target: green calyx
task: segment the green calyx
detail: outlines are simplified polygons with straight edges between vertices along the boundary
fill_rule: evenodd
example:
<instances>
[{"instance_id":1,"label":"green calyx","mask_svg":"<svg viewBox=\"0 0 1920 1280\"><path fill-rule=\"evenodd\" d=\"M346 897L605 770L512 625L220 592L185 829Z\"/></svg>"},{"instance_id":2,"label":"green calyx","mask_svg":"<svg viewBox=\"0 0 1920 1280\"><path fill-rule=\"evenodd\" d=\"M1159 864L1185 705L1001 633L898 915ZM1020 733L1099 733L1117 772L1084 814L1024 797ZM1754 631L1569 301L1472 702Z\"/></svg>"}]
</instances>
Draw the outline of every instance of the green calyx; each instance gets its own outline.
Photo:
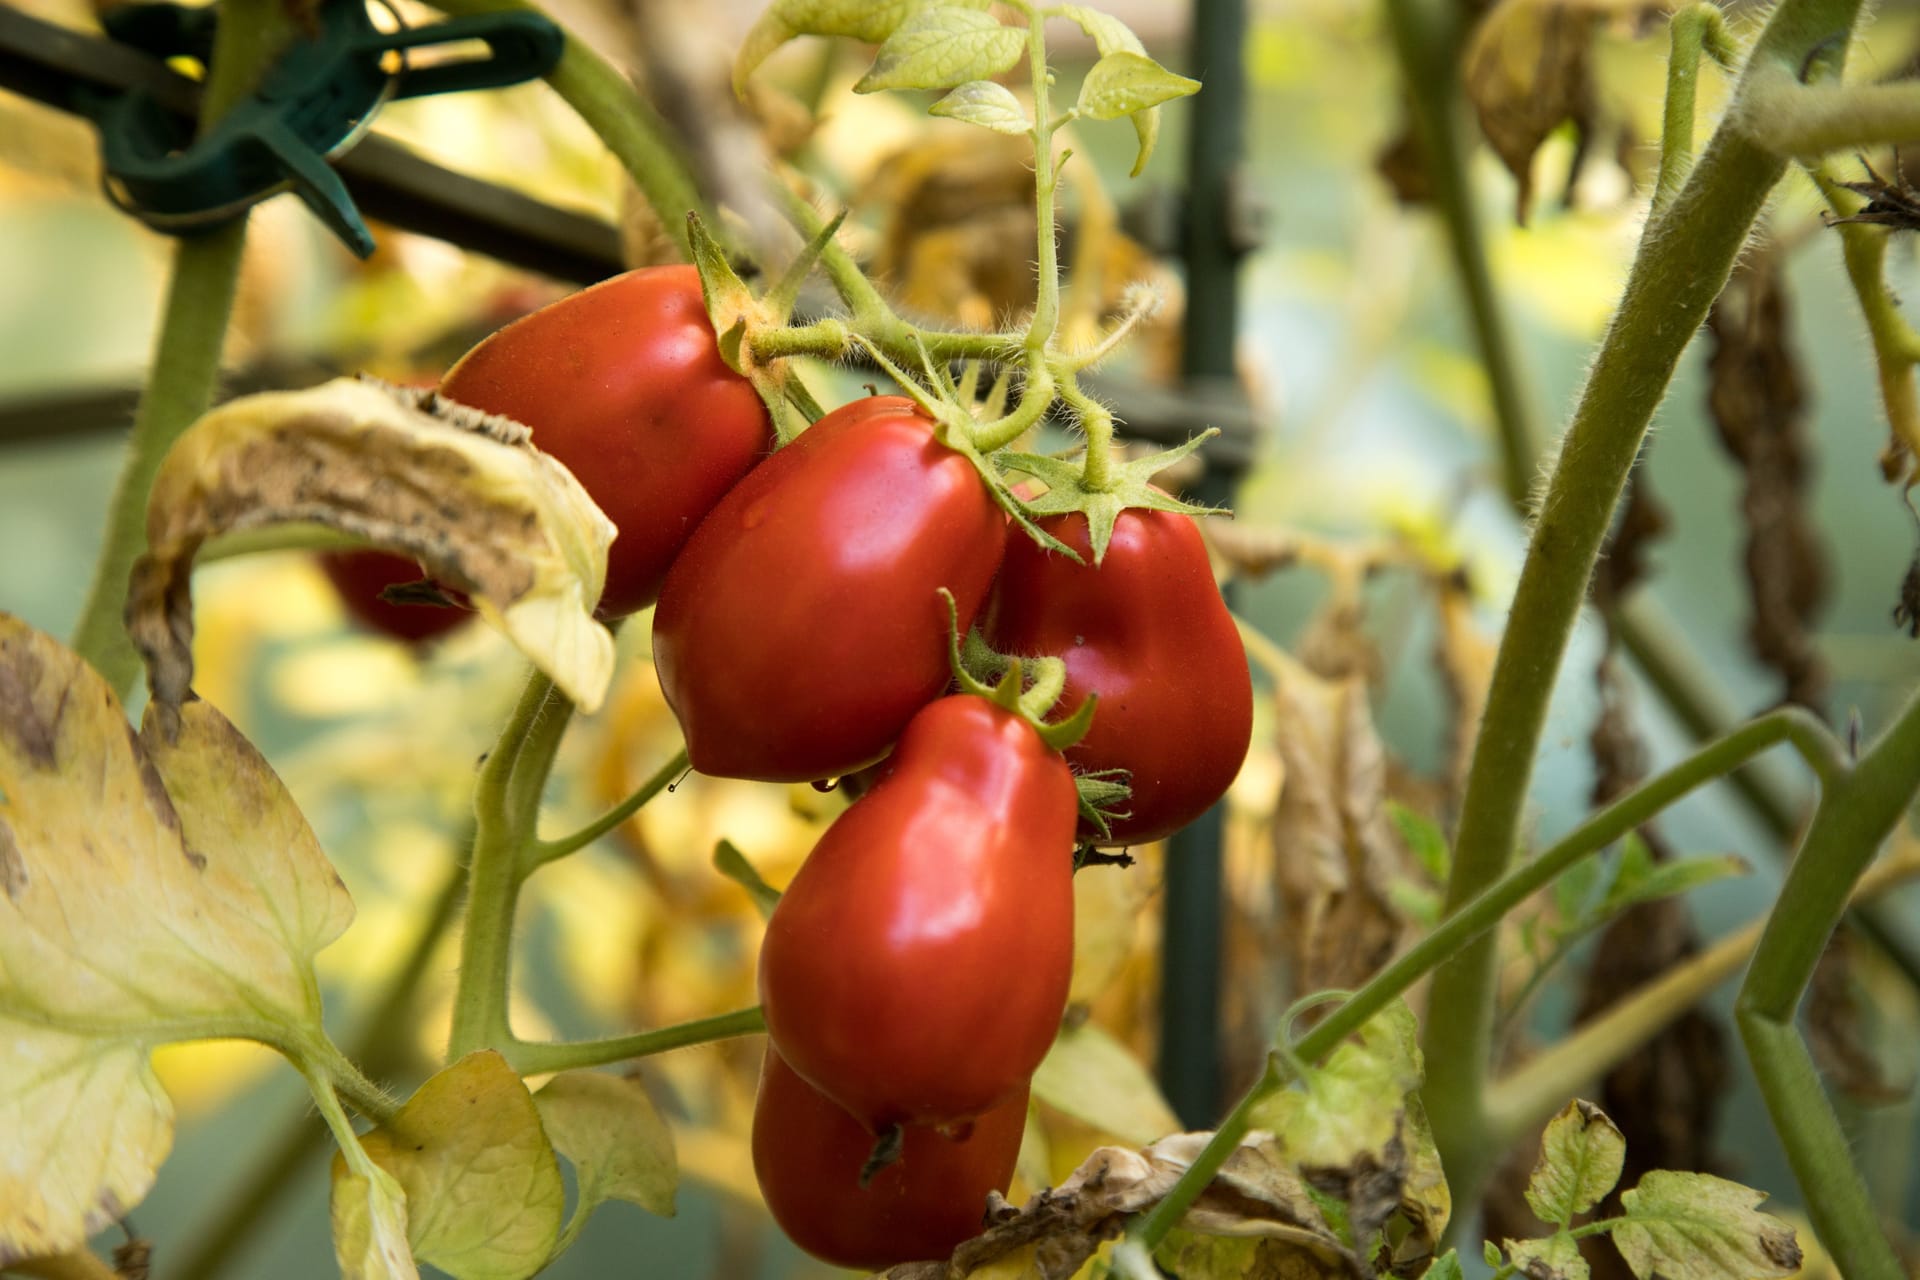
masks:
<instances>
[{"instance_id":1,"label":"green calyx","mask_svg":"<svg viewBox=\"0 0 1920 1280\"><path fill-rule=\"evenodd\" d=\"M1111 464L1107 469L1106 482L1096 489L1087 482L1083 460L1013 452L998 454L1001 467L1029 475L1047 485L1047 491L1037 498L1017 503L1032 517L1078 512L1086 516L1095 565L1103 560L1118 515L1127 508L1142 508L1195 515L1219 514L1220 509L1183 502L1152 486L1151 477L1193 453L1218 432L1211 428L1180 446L1130 462ZM1046 537L1041 544L1052 547L1056 541Z\"/></svg>"},{"instance_id":2,"label":"green calyx","mask_svg":"<svg viewBox=\"0 0 1920 1280\"><path fill-rule=\"evenodd\" d=\"M963 692L984 698L1009 711L1027 723L1048 747L1061 753L1082 739L1091 726L1098 697L1092 694L1070 715L1062 721L1048 723L1043 717L1055 707L1065 687L1065 662L1057 657L1021 658L1000 654L990 648L976 630L961 638L955 599L946 588L939 589L949 614L949 661L954 680Z\"/></svg>"}]
</instances>

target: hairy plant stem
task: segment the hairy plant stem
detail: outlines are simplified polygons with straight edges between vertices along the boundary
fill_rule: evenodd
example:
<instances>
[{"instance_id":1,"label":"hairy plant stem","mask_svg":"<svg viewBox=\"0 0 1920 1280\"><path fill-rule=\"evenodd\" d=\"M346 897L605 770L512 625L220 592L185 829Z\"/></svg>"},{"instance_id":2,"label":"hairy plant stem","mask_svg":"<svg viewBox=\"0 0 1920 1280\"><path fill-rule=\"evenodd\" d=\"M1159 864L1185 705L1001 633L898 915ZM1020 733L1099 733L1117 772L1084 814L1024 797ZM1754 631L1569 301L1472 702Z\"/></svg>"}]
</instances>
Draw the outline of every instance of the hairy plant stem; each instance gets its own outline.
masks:
<instances>
[{"instance_id":1,"label":"hairy plant stem","mask_svg":"<svg viewBox=\"0 0 1920 1280\"><path fill-rule=\"evenodd\" d=\"M527 849L534 843L540 796L573 708L548 677L535 671L481 771L475 796L475 829L458 980L448 1050L449 1062L483 1047L502 1047L512 1039L507 1014L514 919Z\"/></svg>"},{"instance_id":2,"label":"hairy plant stem","mask_svg":"<svg viewBox=\"0 0 1920 1280\"><path fill-rule=\"evenodd\" d=\"M1477 346L1486 372L1502 458L1501 476L1510 501L1519 506L1526 504L1540 447L1503 309L1499 305L1467 173L1461 123L1463 105L1457 68L1467 32L1460 6L1440 0L1387 0L1386 11L1409 105L1409 113L1461 287L1467 302Z\"/></svg>"},{"instance_id":3,"label":"hairy plant stem","mask_svg":"<svg viewBox=\"0 0 1920 1280\"><path fill-rule=\"evenodd\" d=\"M529 869L566 856L588 845L619 827L688 770L689 764L686 750L682 748L631 795L590 824L565 837L535 842L531 847Z\"/></svg>"},{"instance_id":4,"label":"hairy plant stem","mask_svg":"<svg viewBox=\"0 0 1920 1280\"><path fill-rule=\"evenodd\" d=\"M297 1177L324 1148L326 1129L313 1124L310 1110L304 1105L280 1122L274 1137L257 1151L240 1183L241 1193L220 1203L218 1215L181 1247L184 1260L169 1272L190 1277L214 1277L272 1216L272 1212ZM404 1065L418 991L440 941L458 913L466 885L465 865L461 862L450 872L409 952L347 1046L345 1055L375 1080L387 1078ZM470 835L459 841L464 858L471 843Z\"/></svg>"},{"instance_id":5,"label":"hairy plant stem","mask_svg":"<svg viewBox=\"0 0 1920 1280\"><path fill-rule=\"evenodd\" d=\"M1678 194L1692 161L1699 65L1704 53L1725 67L1732 64L1736 51L1732 48L1721 10L1712 4L1699 1L1675 12L1670 22L1670 51L1663 116L1659 167L1651 207L1652 216L1658 217Z\"/></svg>"},{"instance_id":6,"label":"hairy plant stem","mask_svg":"<svg viewBox=\"0 0 1920 1280\"><path fill-rule=\"evenodd\" d=\"M1647 226L1624 295L1599 351L1543 499L1499 652L1463 801L1446 908L1456 911L1504 874L1518 846L1520 816L1556 675L1614 508L1652 417L1681 355L1722 287L1766 197L1785 169L1784 158L1746 132L1742 104L1749 85L1785 66L1797 67L1851 29L1859 0L1783 0L1758 40L1729 112L1665 213ZM1483 936L1436 972L1424 1039L1430 1073L1425 1098L1456 1199L1472 1204L1499 1154L1486 1143L1485 1083L1493 1013L1494 944Z\"/></svg>"},{"instance_id":7,"label":"hairy plant stem","mask_svg":"<svg viewBox=\"0 0 1920 1280\"><path fill-rule=\"evenodd\" d=\"M1580 826L1524 866L1508 872L1442 921L1434 930L1333 1009L1319 1024L1276 1054L1276 1062L1291 1057L1311 1067L1423 977L1494 929L1509 911L1583 859L1605 848L1697 788L1719 778L1732 768L1781 743L1789 744L1822 780L1841 777L1847 768L1838 743L1817 719L1799 707L1779 708L1737 729L1588 817ZM1254 1105L1289 1077L1271 1062L1266 1073L1236 1107L1187 1172L1157 1207L1138 1221L1130 1234L1152 1248L1158 1247L1243 1137Z\"/></svg>"},{"instance_id":8,"label":"hairy plant stem","mask_svg":"<svg viewBox=\"0 0 1920 1280\"><path fill-rule=\"evenodd\" d=\"M504 1050L509 1062L522 1076L585 1068L634 1059L694 1045L763 1032L766 1028L759 1006L640 1033L589 1041L549 1043L514 1041Z\"/></svg>"},{"instance_id":9,"label":"hairy plant stem","mask_svg":"<svg viewBox=\"0 0 1920 1280\"><path fill-rule=\"evenodd\" d=\"M1028 51L1035 120L1032 132L1035 154L1037 240L1036 245L1037 288L1036 304L1024 340L1030 363L1043 359L1052 341L1059 314L1059 276L1057 260L1055 205L1060 165L1052 155L1052 138L1056 122L1051 119L1049 101L1051 74L1047 61L1044 30L1046 19L1044 13L1028 11Z\"/></svg>"},{"instance_id":10,"label":"hairy plant stem","mask_svg":"<svg viewBox=\"0 0 1920 1280\"><path fill-rule=\"evenodd\" d=\"M721 226L704 200L666 124L630 78L569 32L562 57L546 81L611 151L634 182L686 260L691 260L685 214L698 211L710 227ZM489 13L546 10L528 0L431 0L438 9L455 16Z\"/></svg>"},{"instance_id":11,"label":"hairy plant stem","mask_svg":"<svg viewBox=\"0 0 1920 1280\"><path fill-rule=\"evenodd\" d=\"M1891 1280L1906 1275L1881 1227L1805 1043L1793 1019L1818 962L1845 909L1851 890L1920 789L1920 696L1915 696L1892 725L1845 777L1828 784L1773 909L1736 1003L1736 1017L1765 1101L1805 1197L1813 1226L1845 1276Z\"/></svg>"},{"instance_id":12,"label":"hairy plant stem","mask_svg":"<svg viewBox=\"0 0 1920 1280\"><path fill-rule=\"evenodd\" d=\"M103 544L74 634L72 648L101 674L118 697L125 698L139 675L140 661L125 630L123 615L132 565L146 549L146 509L155 476L169 448L185 429L214 405L223 346L239 281L245 241L246 215L198 235L178 239L151 370L140 400L108 515ZM292 17L276 0L223 0L202 108L202 131L251 92L258 79L296 33Z\"/></svg>"}]
</instances>

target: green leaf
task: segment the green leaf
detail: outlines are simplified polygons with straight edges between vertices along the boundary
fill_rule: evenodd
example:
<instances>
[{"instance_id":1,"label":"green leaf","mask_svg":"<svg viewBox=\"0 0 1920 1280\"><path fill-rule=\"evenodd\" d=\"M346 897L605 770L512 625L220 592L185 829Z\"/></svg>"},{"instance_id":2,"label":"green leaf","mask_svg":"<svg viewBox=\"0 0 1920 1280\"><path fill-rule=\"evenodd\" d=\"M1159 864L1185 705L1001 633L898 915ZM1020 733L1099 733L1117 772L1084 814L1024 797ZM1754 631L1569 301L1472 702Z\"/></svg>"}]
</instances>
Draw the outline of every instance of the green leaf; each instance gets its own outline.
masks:
<instances>
[{"instance_id":1,"label":"green leaf","mask_svg":"<svg viewBox=\"0 0 1920 1280\"><path fill-rule=\"evenodd\" d=\"M1519 1269L1519 1274L1529 1280L1590 1280L1590 1267L1580 1252L1577 1241L1569 1234L1563 1232L1549 1238L1523 1241L1504 1240L1508 1261Z\"/></svg>"},{"instance_id":2,"label":"green leaf","mask_svg":"<svg viewBox=\"0 0 1920 1280\"><path fill-rule=\"evenodd\" d=\"M0 612L0 1046L0 1124L7 1155L0 1163L0 1263L74 1250L141 1200L171 1144L173 1110L148 1061L151 1048L173 1040L242 1035L282 1044L322 1036L312 956L345 929L352 903L292 799L259 753L208 703L193 700L169 718L152 702L139 736L130 731L121 703L93 670L58 641Z\"/></svg>"},{"instance_id":3,"label":"green leaf","mask_svg":"<svg viewBox=\"0 0 1920 1280\"><path fill-rule=\"evenodd\" d=\"M780 892L768 883L751 864L740 849L730 841L722 839L716 847L713 862L715 869L744 888L765 920L770 917L780 898Z\"/></svg>"},{"instance_id":4,"label":"green leaf","mask_svg":"<svg viewBox=\"0 0 1920 1280\"><path fill-rule=\"evenodd\" d=\"M1803 1261L1792 1226L1757 1209L1766 1194L1708 1174L1656 1171L1643 1176L1637 1187L1621 1196L1626 1218L1611 1231L1614 1243L1636 1276L1648 1280L1657 1274L1667 1280L1747 1280L1751 1277L1792 1276Z\"/></svg>"},{"instance_id":5,"label":"green leaf","mask_svg":"<svg viewBox=\"0 0 1920 1280\"><path fill-rule=\"evenodd\" d=\"M1489 1240L1483 1243L1483 1260L1488 1267L1498 1269L1504 1265L1505 1260L1498 1246Z\"/></svg>"},{"instance_id":6,"label":"green leaf","mask_svg":"<svg viewBox=\"0 0 1920 1280\"><path fill-rule=\"evenodd\" d=\"M343 1280L417 1280L418 1273L407 1244L407 1209L405 1195L398 1182L384 1170L372 1165L366 1174L337 1171L333 1183L330 1211L334 1247Z\"/></svg>"},{"instance_id":7,"label":"green leaf","mask_svg":"<svg viewBox=\"0 0 1920 1280\"><path fill-rule=\"evenodd\" d=\"M1577 1098L1552 1119L1543 1135L1541 1152L1525 1193L1528 1204L1542 1221L1565 1227L1575 1215L1586 1213L1613 1189L1623 1169L1626 1146L1622 1132L1600 1108Z\"/></svg>"},{"instance_id":8,"label":"green leaf","mask_svg":"<svg viewBox=\"0 0 1920 1280\"><path fill-rule=\"evenodd\" d=\"M1182 1127L1147 1070L1131 1053L1101 1029L1089 1023L1061 1032L1032 1078L1032 1097L1131 1145L1146 1146Z\"/></svg>"},{"instance_id":9,"label":"green leaf","mask_svg":"<svg viewBox=\"0 0 1920 1280\"><path fill-rule=\"evenodd\" d=\"M1434 882L1444 884L1450 875L1451 851L1445 834L1435 821L1395 801L1388 800L1387 807L1389 816L1411 853Z\"/></svg>"},{"instance_id":10,"label":"green leaf","mask_svg":"<svg viewBox=\"0 0 1920 1280\"><path fill-rule=\"evenodd\" d=\"M1422 1275L1420 1280L1465 1280L1463 1267L1455 1250L1449 1250L1444 1254L1434 1259Z\"/></svg>"},{"instance_id":11,"label":"green leaf","mask_svg":"<svg viewBox=\"0 0 1920 1280\"><path fill-rule=\"evenodd\" d=\"M753 71L781 46L800 35L840 36L877 44L889 38L911 13L927 4L929 0L775 0L750 30L736 59L733 78L736 93L744 95L744 84ZM992 0L941 0L945 5L985 10Z\"/></svg>"},{"instance_id":12,"label":"green leaf","mask_svg":"<svg viewBox=\"0 0 1920 1280\"><path fill-rule=\"evenodd\" d=\"M917 10L889 36L879 51L871 68L853 88L861 94L890 89L941 89L1002 74L1017 64L1026 47L1026 33L1000 23L988 13L951 4L938 4Z\"/></svg>"},{"instance_id":13,"label":"green leaf","mask_svg":"<svg viewBox=\"0 0 1920 1280\"><path fill-rule=\"evenodd\" d=\"M1095 119L1108 120L1130 115L1198 91L1200 82L1171 72L1143 53L1121 50L1104 55L1088 73L1081 87L1077 108L1082 115Z\"/></svg>"},{"instance_id":14,"label":"green leaf","mask_svg":"<svg viewBox=\"0 0 1920 1280\"><path fill-rule=\"evenodd\" d=\"M1626 843L1619 870L1602 903L1599 913L1609 916L1637 904L1682 894L1715 881L1747 874L1750 869L1745 861L1734 855L1678 858L1662 863L1655 863L1644 842L1633 836Z\"/></svg>"},{"instance_id":15,"label":"green leaf","mask_svg":"<svg viewBox=\"0 0 1920 1280\"><path fill-rule=\"evenodd\" d=\"M1218 513L1216 509L1185 503L1150 485L1154 475L1193 453L1219 432L1210 428L1181 445L1113 467L1108 487L1095 493L1082 487L1083 465L1070 459L1008 451L995 454L996 463L1005 469L1029 474L1047 485L1047 491L1035 500L1019 502L1023 516L1041 516L1079 510L1086 516L1096 565L1102 561L1120 511L1131 507L1199 515ZM996 494L1011 492L998 485Z\"/></svg>"},{"instance_id":16,"label":"green leaf","mask_svg":"<svg viewBox=\"0 0 1920 1280\"><path fill-rule=\"evenodd\" d=\"M611 1199L626 1201L661 1217L674 1217L678 1170L672 1135L639 1082L602 1072L574 1071L555 1076L533 1099L551 1143L574 1166L578 1191L577 1215L587 1214L597 1205Z\"/></svg>"},{"instance_id":17,"label":"green leaf","mask_svg":"<svg viewBox=\"0 0 1920 1280\"><path fill-rule=\"evenodd\" d=\"M974 80L958 86L928 108L931 115L950 118L981 126L1000 133L1018 135L1029 132L1032 126L1021 103L1009 89L992 80Z\"/></svg>"},{"instance_id":18,"label":"green leaf","mask_svg":"<svg viewBox=\"0 0 1920 1280\"><path fill-rule=\"evenodd\" d=\"M407 1237L415 1256L462 1280L523 1280L546 1266L560 1231L564 1192L555 1156L527 1087L498 1052L485 1050L470 1054L428 1079L388 1123L363 1136L361 1145L372 1160L395 1178L407 1195ZM335 1196L340 1196L342 1179L352 1179L343 1156L335 1161Z\"/></svg>"},{"instance_id":19,"label":"green leaf","mask_svg":"<svg viewBox=\"0 0 1920 1280\"><path fill-rule=\"evenodd\" d=\"M1420 1086L1423 1076L1416 1018L1403 1001L1396 1001L1367 1023L1354 1039L1345 1040L1328 1058L1324 1066L1309 1070L1305 1080L1275 1093L1257 1107L1253 1125L1277 1134L1289 1156L1303 1166L1346 1167L1368 1157L1385 1164L1382 1154L1402 1136L1407 1096Z\"/></svg>"}]
</instances>

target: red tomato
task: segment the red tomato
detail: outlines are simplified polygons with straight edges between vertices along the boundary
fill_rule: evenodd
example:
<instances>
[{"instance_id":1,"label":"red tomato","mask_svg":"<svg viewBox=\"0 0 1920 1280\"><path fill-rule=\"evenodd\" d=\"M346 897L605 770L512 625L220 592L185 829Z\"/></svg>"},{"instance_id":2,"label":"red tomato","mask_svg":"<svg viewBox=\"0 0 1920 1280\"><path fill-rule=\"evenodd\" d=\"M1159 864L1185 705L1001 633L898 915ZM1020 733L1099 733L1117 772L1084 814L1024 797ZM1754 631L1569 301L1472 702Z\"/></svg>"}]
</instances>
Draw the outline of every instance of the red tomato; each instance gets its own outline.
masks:
<instances>
[{"instance_id":1,"label":"red tomato","mask_svg":"<svg viewBox=\"0 0 1920 1280\"><path fill-rule=\"evenodd\" d=\"M983 627L988 642L1001 651L1019 655L1058 654L1068 666L1062 715L1095 690L1101 698L1089 733L1065 754L1072 765L1084 771L1119 768L1131 772L1130 818L1115 821L1103 844L1135 844L1163 838L1196 818L1225 793L1245 760L1251 736L1252 692L1245 651L1211 574L1203 541L1191 517L1182 514L1130 507L1119 515L1103 564L1094 568L1085 517L1077 513L1041 519L1039 525L1086 558L1083 566L1023 538L1012 539ZM1098 833L1083 824L1082 839L1095 839Z\"/></svg>"},{"instance_id":2,"label":"red tomato","mask_svg":"<svg viewBox=\"0 0 1920 1280\"><path fill-rule=\"evenodd\" d=\"M406 556L374 550L324 552L318 559L349 615L368 629L408 643L420 643L450 631L474 616L465 609L389 603L379 595L388 586L422 581L427 575L418 563Z\"/></svg>"},{"instance_id":3,"label":"red tomato","mask_svg":"<svg viewBox=\"0 0 1920 1280\"><path fill-rule=\"evenodd\" d=\"M674 557L712 506L773 447L770 418L751 384L726 366L719 354L694 267L669 265L629 272L567 297L494 333L462 358L442 381L441 393L463 404L511 417L532 428L534 444L568 467L617 527L599 613L618 617L652 604Z\"/></svg>"},{"instance_id":4,"label":"red tomato","mask_svg":"<svg viewBox=\"0 0 1920 1280\"><path fill-rule=\"evenodd\" d=\"M1077 803L1071 770L1026 722L982 697L961 695L938 699L915 716L874 787L835 820L797 874L769 921L760 957L759 990L771 1039L798 1073L872 1129L895 1123L944 1126L980 1116L1018 1095L1052 1043L1067 1001L1073 957L1072 848Z\"/></svg>"},{"instance_id":5,"label":"red tomato","mask_svg":"<svg viewBox=\"0 0 1920 1280\"><path fill-rule=\"evenodd\" d=\"M874 1272L904 1262L947 1258L958 1244L982 1231L987 1194L1008 1190L1023 1135L1027 1108L1027 1090L984 1115L956 1140L926 1128L906 1128L901 1158L860 1188L858 1178L876 1140L859 1122L800 1078L770 1045L765 1055L752 1128L752 1152L756 1176L770 1212L785 1233L807 1253L836 1265Z\"/></svg>"},{"instance_id":6,"label":"red tomato","mask_svg":"<svg viewBox=\"0 0 1920 1280\"><path fill-rule=\"evenodd\" d=\"M827 415L749 475L721 500L685 547L667 577L654 620L653 653L663 691L686 737L692 767L708 775L794 782L843 775L879 759L913 715L948 687L948 611L937 590L951 590L964 629L982 605L1006 543L1007 522L969 459L936 441L931 421L900 397L874 397L853 402Z\"/></svg>"}]
</instances>

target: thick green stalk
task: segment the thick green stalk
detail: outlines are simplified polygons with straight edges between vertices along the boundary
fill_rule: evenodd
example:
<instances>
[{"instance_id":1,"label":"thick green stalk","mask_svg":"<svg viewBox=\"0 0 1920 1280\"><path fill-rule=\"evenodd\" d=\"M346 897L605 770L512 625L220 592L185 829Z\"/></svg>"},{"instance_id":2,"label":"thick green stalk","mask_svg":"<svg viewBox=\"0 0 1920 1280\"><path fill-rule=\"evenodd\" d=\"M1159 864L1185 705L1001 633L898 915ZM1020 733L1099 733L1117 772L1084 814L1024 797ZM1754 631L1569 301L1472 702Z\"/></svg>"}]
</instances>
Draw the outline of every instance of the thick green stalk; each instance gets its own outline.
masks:
<instances>
[{"instance_id":1,"label":"thick green stalk","mask_svg":"<svg viewBox=\"0 0 1920 1280\"><path fill-rule=\"evenodd\" d=\"M1647 227L1622 300L1601 347L1544 496L1501 645L1463 802L1447 906L1454 911L1504 874L1518 845L1520 816L1557 671L1615 506L1642 440L1681 355L1721 289L1767 195L1784 171L1784 159L1744 131L1740 100L1747 84L1784 64L1798 67L1837 38L1844 46L1859 0L1784 0L1763 32L1729 113L1665 215ZM1483 937L1436 973L1426 1033L1429 1111L1457 1199L1475 1200L1496 1154L1485 1145L1484 1091L1493 1015L1494 944Z\"/></svg>"},{"instance_id":2,"label":"thick green stalk","mask_svg":"<svg viewBox=\"0 0 1920 1280\"><path fill-rule=\"evenodd\" d=\"M631 795L590 824L567 836L536 842L531 849L532 864L536 866L567 856L587 846L620 826L688 770L689 764L686 750L682 748Z\"/></svg>"},{"instance_id":3,"label":"thick green stalk","mask_svg":"<svg viewBox=\"0 0 1920 1280\"><path fill-rule=\"evenodd\" d=\"M667 126L630 78L569 32L561 60L546 80L617 158L687 259L691 260L685 214L698 211L709 226L721 226L701 196ZM527 0L432 0L436 7L452 15L545 10Z\"/></svg>"},{"instance_id":4,"label":"thick green stalk","mask_svg":"<svg viewBox=\"0 0 1920 1280\"><path fill-rule=\"evenodd\" d=\"M1915 697L1888 731L1841 782L1827 790L1778 897L1736 1005L1737 1020L1773 1121L1785 1146L1817 1233L1846 1276L1896 1278L1905 1274L1886 1239L1793 1017L1855 885L1911 802L1920 783L1920 696Z\"/></svg>"},{"instance_id":5,"label":"thick green stalk","mask_svg":"<svg viewBox=\"0 0 1920 1280\"><path fill-rule=\"evenodd\" d=\"M1777 709L1736 730L1617 799L1526 865L1514 870L1442 921L1431 933L1382 970L1282 1053L1310 1066L1318 1063L1343 1040L1453 955L1494 929L1508 912L1580 861L1615 842L1684 796L1782 741L1791 745L1823 780L1841 777L1847 769L1837 743L1819 721L1799 707ZM1286 1082L1271 1062L1267 1073L1240 1102L1228 1122L1238 1122L1238 1132L1225 1122L1190 1169L1156 1208L1138 1222L1132 1234L1152 1248L1159 1245L1244 1135L1247 1115L1262 1096Z\"/></svg>"},{"instance_id":6,"label":"thick green stalk","mask_svg":"<svg viewBox=\"0 0 1920 1280\"><path fill-rule=\"evenodd\" d=\"M495 748L484 765L476 788L475 829L458 980L448 1052L449 1062L484 1047L504 1048L511 1038L507 1014L514 920L527 850L534 842L539 800L559 742L570 719L571 705L544 674L533 673Z\"/></svg>"},{"instance_id":7,"label":"thick green stalk","mask_svg":"<svg viewBox=\"0 0 1920 1280\"><path fill-rule=\"evenodd\" d=\"M145 510L159 464L180 434L211 407L216 393L222 350L241 271L246 222L244 215L213 230L178 240L151 372L137 410L123 465L110 506L103 544L71 646L124 698L139 675L140 661L125 630L123 616L131 567L146 549ZM273 0L223 0L202 112L203 129L244 98L295 32L287 10Z\"/></svg>"},{"instance_id":8,"label":"thick green stalk","mask_svg":"<svg viewBox=\"0 0 1920 1280\"><path fill-rule=\"evenodd\" d=\"M1036 245L1037 287L1036 306L1025 338L1030 363L1043 358L1054 336L1059 310L1059 284L1055 216L1059 166L1052 154L1052 138L1055 124L1050 115L1049 94L1051 75L1047 60L1044 30L1046 18L1043 12L1028 12L1030 77L1034 101L1034 124L1032 132L1035 150L1037 240Z\"/></svg>"}]
</instances>

